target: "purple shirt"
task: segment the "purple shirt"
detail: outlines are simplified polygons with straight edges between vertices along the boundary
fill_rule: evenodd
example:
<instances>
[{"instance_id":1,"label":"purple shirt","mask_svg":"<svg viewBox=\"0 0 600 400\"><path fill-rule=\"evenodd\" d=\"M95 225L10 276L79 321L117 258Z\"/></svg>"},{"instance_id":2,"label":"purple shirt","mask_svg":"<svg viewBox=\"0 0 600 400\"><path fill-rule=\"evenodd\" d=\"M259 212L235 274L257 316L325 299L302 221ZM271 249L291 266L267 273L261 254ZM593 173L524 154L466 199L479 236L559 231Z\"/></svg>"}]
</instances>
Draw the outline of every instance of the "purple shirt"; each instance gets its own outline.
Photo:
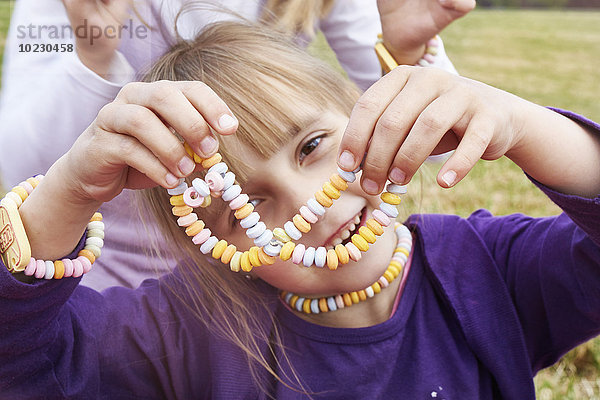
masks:
<instances>
[{"instance_id":1,"label":"purple shirt","mask_svg":"<svg viewBox=\"0 0 600 400\"><path fill-rule=\"evenodd\" d=\"M537 371L551 364L572 347L600 334L600 198L588 199L560 194L539 185L542 190L566 212L559 216L537 219L518 214L495 218L482 209L465 219L454 216L414 215L406 223L415 236L412 265L398 309L388 321L368 328L348 329L317 326L300 319L278 301L275 289L259 282L275 310L290 359L306 388L318 399L395 398L479 399L484 398L529 399L535 396L532 378ZM100 293L78 285L78 280L40 281L33 285L20 284L0 265L0 394L8 399L51 398L181 398L246 399L267 398L252 383L243 353L197 320L168 288L182 285L178 271L159 280L146 280L139 289L112 288ZM267 377L276 399L306 398Z\"/></svg>"}]
</instances>

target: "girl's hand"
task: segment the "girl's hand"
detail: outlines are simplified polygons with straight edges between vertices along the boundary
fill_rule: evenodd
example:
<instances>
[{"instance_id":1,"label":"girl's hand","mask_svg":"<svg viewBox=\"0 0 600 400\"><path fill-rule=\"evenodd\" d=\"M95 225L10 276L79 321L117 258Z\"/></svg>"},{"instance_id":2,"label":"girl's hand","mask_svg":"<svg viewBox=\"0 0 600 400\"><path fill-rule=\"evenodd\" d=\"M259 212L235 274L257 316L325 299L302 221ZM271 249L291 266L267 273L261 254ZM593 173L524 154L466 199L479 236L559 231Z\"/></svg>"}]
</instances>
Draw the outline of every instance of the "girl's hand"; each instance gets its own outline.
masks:
<instances>
[{"instance_id":1,"label":"girl's hand","mask_svg":"<svg viewBox=\"0 0 600 400\"><path fill-rule=\"evenodd\" d=\"M451 187L461 180L472 168L479 159L494 160L504 155L520 142L523 123L521 116L527 102L510 94L478 82L456 76L435 68L400 66L383 77L364 93L355 106L340 146L339 167L348 171L355 169L363 160L362 187L368 194L376 194L382 191L388 178L395 183L406 184L429 155L456 150L439 171L436 182L443 187Z\"/></svg>"},{"instance_id":2,"label":"girl's hand","mask_svg":"<svg viewBox=\"0 0 600 400\"><path fill-rule=\"evenodd\" d=\"M119 30L128 15L132 0L62 0L76 38L76 51L82 63L97 74L103 77L107 76L111 62L120 43L120 37Z\"/></svg>"},{"instance_id":3,"label":"girl's hand","mask_svg":"<svg viewBox=\"0 0 600 400\"><path fill-rule=\"evenodd\" d=\"M399 64L415 64L423 55L427 41L439 33L453 21L465 15L475 7L475 0L377 0L381 20L383 37L386 46Z\"/></svg>"}]
</instances>

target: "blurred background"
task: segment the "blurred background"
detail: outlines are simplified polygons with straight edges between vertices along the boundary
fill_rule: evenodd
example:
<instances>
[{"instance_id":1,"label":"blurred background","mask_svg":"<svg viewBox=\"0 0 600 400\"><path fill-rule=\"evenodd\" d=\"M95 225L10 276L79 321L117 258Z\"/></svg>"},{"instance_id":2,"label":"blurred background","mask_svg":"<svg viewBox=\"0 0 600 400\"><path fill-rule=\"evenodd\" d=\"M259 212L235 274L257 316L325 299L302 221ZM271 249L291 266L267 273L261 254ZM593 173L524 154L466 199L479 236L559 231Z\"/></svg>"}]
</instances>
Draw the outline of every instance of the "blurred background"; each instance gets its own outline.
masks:
<instances>
[{"instance_id":1,"label":"blurred background","mask_svg":"<svg viewBox=\"0 0 600 400\"><path fill-rule=\"evenodd\" d=\"M478 8L466 17L454 23L442 34L449 56L461 74L511 92L539 104L572 110L600 122L600 0L478 0ZM425 166L410 186L411 197L402 208L405 217L412 213L452 213L466 216L480 208L486 208L495 214L502 215L516 212L536 216L557 214L561 211L555 206L525 178L521 170L505 158L494 162L480 161L471 174L453 190L443 190L435 184L435 176L440 165L432 164ZM539 373L535 380L538 399L600 399L600 337L580 346L569 353L554 366ZM0 5L0 57L3 52L10 16L12 1L1 0ZM335 58L322 37L318 36L309 50L337 66ZM0 195L4 191L0 183Z\"/></svg>"}]
</instances>

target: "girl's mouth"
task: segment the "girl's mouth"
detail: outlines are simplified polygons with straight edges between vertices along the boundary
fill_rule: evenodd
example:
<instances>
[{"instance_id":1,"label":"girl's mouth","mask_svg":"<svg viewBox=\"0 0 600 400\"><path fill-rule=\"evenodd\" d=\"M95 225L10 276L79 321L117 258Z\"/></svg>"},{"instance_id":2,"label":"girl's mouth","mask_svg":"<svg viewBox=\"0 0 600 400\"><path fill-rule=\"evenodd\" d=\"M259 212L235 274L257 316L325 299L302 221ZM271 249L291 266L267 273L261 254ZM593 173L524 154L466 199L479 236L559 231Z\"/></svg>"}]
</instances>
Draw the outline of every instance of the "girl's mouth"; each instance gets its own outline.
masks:
<instances>
[{"instance_id":1,"label":"girl's mouth","mask_svg":"<svg viewBox=\"0 0 600 400\"><path fill-rule=\"evenodd\" d=\"M340 229L325 243L325 248L330 249L339 244L345 245L347 243L351 241L352 235L358 232L359 228L365 224L367 213L367 208L365 207L357 214Z\"/></svg>"}]
</instances>

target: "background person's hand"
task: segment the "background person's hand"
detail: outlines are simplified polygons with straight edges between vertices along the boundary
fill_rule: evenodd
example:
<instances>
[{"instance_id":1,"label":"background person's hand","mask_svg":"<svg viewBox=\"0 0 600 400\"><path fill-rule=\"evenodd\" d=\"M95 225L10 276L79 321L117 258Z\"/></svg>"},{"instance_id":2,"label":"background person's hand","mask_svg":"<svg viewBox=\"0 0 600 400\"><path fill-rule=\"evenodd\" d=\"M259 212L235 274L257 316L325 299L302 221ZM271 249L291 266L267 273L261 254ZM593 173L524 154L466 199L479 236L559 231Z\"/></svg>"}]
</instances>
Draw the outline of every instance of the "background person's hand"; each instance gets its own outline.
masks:
<instances>
[{"instance_id":1,"label":"background person's hand","mask_svg":"<svg viewBox=\"0 0 600 400\"><path fill-rule=\"evenodd\" d=\"M121 40L119 30L128 16L132 0L62 0L68 15L75 37L77 54L83 64L100 76L106 77L110 66Z\"/></svg>"},{"instance_id":2,"label":"background person's hand","mask_svg":"<svg viewBox=\"0 0 600 400\"><path fill-rule=\"evenodd\" d=\"M423 55L427 41L432 38L455 20L465 15L475 7L475 0L377 0L381 20L383 37L386 46L399 64L415 64Z\"/></svg>"}]
</instances>

